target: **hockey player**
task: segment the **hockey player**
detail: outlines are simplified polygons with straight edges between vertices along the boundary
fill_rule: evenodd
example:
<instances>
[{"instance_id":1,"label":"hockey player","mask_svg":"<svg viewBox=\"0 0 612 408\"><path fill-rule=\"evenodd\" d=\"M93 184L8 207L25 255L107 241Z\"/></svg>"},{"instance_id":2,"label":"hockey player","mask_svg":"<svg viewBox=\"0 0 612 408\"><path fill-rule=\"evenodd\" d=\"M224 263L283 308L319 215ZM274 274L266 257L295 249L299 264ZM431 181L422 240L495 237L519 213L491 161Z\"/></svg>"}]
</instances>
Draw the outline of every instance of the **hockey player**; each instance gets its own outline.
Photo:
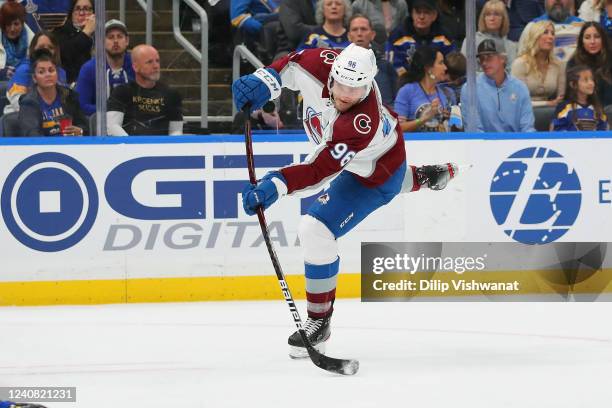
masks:
<instances>
[{"instance_id":1,"label":"hockey player","mask_svg":"<svg viewBox=\"0 0 612 408\"><path fill-rule=\"evenodd\" d=\"M370 50L351 44L340 53L326 49L311 49L292 53L253 73L240 78L233 83L234 102L239 110L248 105L252 109L261 108L266 102L280 96L281 86L300 91L303 97L304 126L309 139L318 146L302 163L291 165L268 173L255 185L248 184L243 191L243 206L246 213L252 216L261 205L265 210L281 197L310 190L314 193L331 181L329 188L312 204L306 215L302 217L298 233L304 253L308 318L303 327L312 345L322 353L331 332L330 325L340 261L337 240L356 226L373 211L389 202L401 191L415 191L423 187L441 190L455 173L456 167L450 164L439 166L407 167L403 136L396 114L381 103L380 93L374 80L377 71L375 54ZM297 331L288 338L291 358L308 357L307 352Z\"/></svg>"}]
</instances>

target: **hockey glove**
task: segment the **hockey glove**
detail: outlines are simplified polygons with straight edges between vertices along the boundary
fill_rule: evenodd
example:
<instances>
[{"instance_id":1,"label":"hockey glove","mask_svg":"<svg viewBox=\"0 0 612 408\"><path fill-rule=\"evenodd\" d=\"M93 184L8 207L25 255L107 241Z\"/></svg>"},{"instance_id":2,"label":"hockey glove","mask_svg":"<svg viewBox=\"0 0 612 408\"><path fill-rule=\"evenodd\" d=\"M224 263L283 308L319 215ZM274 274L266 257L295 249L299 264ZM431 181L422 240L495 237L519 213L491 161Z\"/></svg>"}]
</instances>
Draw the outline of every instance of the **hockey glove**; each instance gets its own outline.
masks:
<instances>
[{"instance_id":1,"label":"hockey glove","mask_svg":"<svg viewBox=\"0 0 612 408\"><path fill-rule=\"evenodd\" d=\"M232 89L234 102L238 110L242 110L247 103L250 104L251 110L256 110L261 108L268 100L279 98L281 91L281 79L278 73L273 68L260 68L252 74L243 76L233 82Z\"/></svg>"},{"instance_id":2,"label":"hockey glove","mask_svg":"<svg viewBox=\"0 0 612 408\"><path fill-rule=\"evenodd\" d=\"M280 172L276 171L267 174L259 181L257 185L247 184L243 190L242 194L243 206L245 212L249 215L254 215L256 212L258 207L263 206L264 209L269 208L280 196L285 195L287 191L286 180Z\"/></svg>"}]
</instances>

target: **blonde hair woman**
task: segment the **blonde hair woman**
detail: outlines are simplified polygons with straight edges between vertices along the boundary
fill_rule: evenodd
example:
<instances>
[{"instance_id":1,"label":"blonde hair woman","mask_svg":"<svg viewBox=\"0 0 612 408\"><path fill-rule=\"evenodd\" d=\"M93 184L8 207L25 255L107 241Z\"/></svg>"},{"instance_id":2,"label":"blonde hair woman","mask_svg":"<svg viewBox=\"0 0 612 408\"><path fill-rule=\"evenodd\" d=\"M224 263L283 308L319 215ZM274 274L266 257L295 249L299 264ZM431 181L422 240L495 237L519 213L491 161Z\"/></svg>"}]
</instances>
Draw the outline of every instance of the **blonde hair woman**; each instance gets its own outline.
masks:
<instances>
[{"instance_id":1,"label":"blonde hair woman","mask_svg":"<svg viewBox=\"0 0 612 408\"><path fill-rule=\"evenodd\" d=\"M488 39L492 39L498 43L503 42L506 52L507 62L507 66L510 66L516 57L517 44L511 41L507 38L510 25L509 18L505 3L501 0L489 0L484 5L480 14L478 24L478 30L476 33L476 49L483 40ZM464 41L461 50L462 54L466 55L466 41Z\"/></svg>"},{"instance_id":2,"label":"blonde hair woman","mask_svg":"<svg viewBox=\"0 0 612 408\"><path fill-rule=\"evenodd\" d=\"M549 21L541 21L531 25L530 29L526 36L525 49L512 65L511 74L525 83L529 90L533 106L556 106L563 98L565 86L565 65L554 56L555 32L554 25Z\"/></svg>"}]
</instances>

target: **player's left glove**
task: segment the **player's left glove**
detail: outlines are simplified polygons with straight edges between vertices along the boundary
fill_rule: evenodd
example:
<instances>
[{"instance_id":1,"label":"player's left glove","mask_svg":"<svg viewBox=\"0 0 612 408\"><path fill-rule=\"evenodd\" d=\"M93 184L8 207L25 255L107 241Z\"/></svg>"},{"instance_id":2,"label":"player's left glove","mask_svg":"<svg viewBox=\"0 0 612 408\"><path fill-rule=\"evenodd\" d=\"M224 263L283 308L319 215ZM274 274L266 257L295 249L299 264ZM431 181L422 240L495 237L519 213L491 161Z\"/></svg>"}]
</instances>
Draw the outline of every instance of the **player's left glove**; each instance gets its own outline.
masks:
<instances>
[{"instance_id":1,"label":"player's left glove","mask_svg":"<svg viewBox=\"0 0 612 408\"><path fill-rule=\"evenodd\" d=\"M269 100L279 98L281 91L281 79L278 73L273 68L260 68L252 74L243 76L233 82L232 89L234 102L238 110L242 110L248 102L251 106L251 110L256 110L261 108Z\"/></svg>"},{"instance_id":2,"label":"player's left glove","mask_svg":"<svg viewBox=\"0 0 612 408\"><path fill-rule=\"evenodd\" d=\"M243 190L242 194L243 206L245 212L249 215L254 215L256 212L258 207L263 206L264 210L268 208L281 196L286 194L287 190L287 184L283 175L278 171L268 172L256 185L248 183Z\"/></svg>"}]
</instances>

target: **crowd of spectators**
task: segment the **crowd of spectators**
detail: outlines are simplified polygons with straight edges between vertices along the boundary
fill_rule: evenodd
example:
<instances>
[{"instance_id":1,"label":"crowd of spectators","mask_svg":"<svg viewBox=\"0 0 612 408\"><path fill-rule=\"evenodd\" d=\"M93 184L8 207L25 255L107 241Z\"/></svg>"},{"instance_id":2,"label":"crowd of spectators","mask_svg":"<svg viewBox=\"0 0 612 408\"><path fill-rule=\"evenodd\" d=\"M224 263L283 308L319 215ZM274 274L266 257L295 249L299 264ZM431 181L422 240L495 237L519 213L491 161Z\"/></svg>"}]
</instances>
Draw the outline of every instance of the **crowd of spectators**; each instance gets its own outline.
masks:
<instances>
[{"instance_id":1,"label":"crowd of spectators","mask_svg":"<svg viewBox=\"0 0 612 408\"><path fill-rule=\"evenodd\" d=\"M577 65L590 67L594 82L593 105L578 112L583 115L590 109L595 117L607 121L606 111L612 110L611 92L612 88L610 37L612 33L612 0L476 0L477 16L475 47L478 51L477 80L478 103L476 130L486 132L561 129L570 130L572 126L562 127L553 124L568 102L567 91L576 87L580 81L568 82L566 71ZM318 47L342 50L350 41L374 50L378 58L379 75L376 79L383 101L398 112L403 130L415 132L440 131L461 131L464 127L465 104L461 105L462 95L466 95L466 78L465 1L449 0L354 0L351 5L350 0L282 0L278 8L281 35L288 38L289 49L276 49L270 54L279 55L305 48ZM601 129L581 121L575 129Z\"/></svg>"},{"instance_id":2,"label":"crowd of spectators","mask_svg":"<svg viewBox=\"0 0 612 408\"><path fill-rule=\"evenodd\" d=\"M306 48L326 48L341 50L352 43L375 50L379 71L376 79L382 100L398 112L403 130L414 132L461 131L467 126L466 77L465 0L220 0L228 4L226 24L234 31L233 44L243 42L266 64L283 55ZM612 0L475 0L477 9L476 47L478 66L476 86L478 97L475 128L483 132L510 131L602 129L612 108L612 17ZM88 134L88 123L77 125L76 117L94 115L96 100L95 61L92 57L95 29L94 0L66 0L51 2L64 10L66 21L51 32L29 23L32 17L23 5L34 1L44 8L49 3L42 0L0 0L0 81L7 81L3 113L17 115L24 103L38 97L42 127L38 134L56 134L61 118L71 116L73 125ZM110 20L105 27L106 74L109 134L182 134L181 95L160 82L159 53L154 48L130 44L128 28L122 21ZM252 118L261 127L301 126L300 97L290 93L280 97L294 110L254 112ZM47 77L53 76L54 85L42 89L37 79L33 55L40 54L53 61L42 61ZM77 98L79 113L71 113L73 96ZM51 114L57 126L44 127ZM589 91L588 81L593 83L593 92ZM57 99L63 107L57 110Z\"/></svg>"},{"instance_id":3,"label":"crowd of spectators","mask_svg":"<svg viewBox=\"0 0 612 408\"><path fill-rule=\"evenodd\" d=\"M96 61L93 55L96 23L94 0L57 1L51 11L66 18L52 30L46 30L37 19L32 26L28 25L28 10L25 6L33 1L6 0L0 4L0 80L4 80L3 116L0 121L3 136L79 136L95 134L96 100L98 85L96 78ZM116 136L139 135L180 135L183 131L182 97L177 92L160 82L161 70L159 53L154 47L138 44L129 53L130 37L126 24L116 19L109 19L104 26L105 76L107 95L107 134ZM43 9L47 3L35 4Z\"/></svg>"}]
</instances>

